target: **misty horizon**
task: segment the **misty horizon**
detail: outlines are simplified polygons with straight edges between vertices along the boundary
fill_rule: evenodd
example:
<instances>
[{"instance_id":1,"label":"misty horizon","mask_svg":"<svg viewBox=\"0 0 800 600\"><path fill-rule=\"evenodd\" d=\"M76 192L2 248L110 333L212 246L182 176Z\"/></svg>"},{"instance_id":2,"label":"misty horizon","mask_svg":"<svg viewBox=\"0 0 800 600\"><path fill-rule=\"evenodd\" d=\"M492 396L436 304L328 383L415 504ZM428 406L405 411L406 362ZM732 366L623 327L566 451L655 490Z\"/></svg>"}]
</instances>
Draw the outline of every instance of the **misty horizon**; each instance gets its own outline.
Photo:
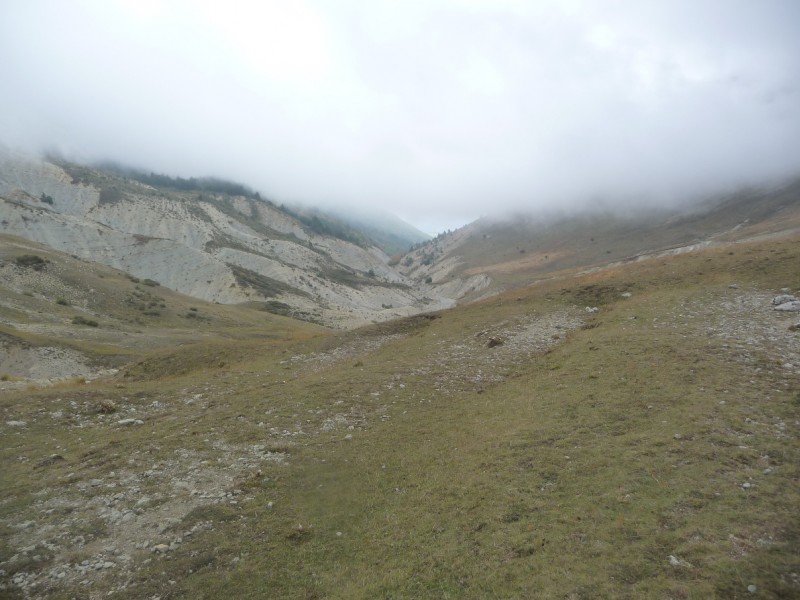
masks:
<instances>
[{"instance_id":1,"label":"misty horizon","mask_svg":"<svg viewBox=\"0 0 800 600\"><path fill-rule=\"evenodd\" d=\"M787 176L763 181L732 184L681 198L671 204L661 204L657 202L636 202L633 198L621 203L620 198L613 199L595 196L585 198L584 202L565 206L541 206L530 209L520 208L486 212L464 221L446 223L444 227L425 229L418 227L413 222L390 210L344 205L322 207L311 203L298 202L288 203L272 197L242 181L236 181L209 174L181 176L112 161L101 160L90 163L75 163L125 176L139 176L174 179L174 184L159 184L168 187L183 189L175 184L195 182L199 185L207 182L242 188L244 194L289 210L311 211L320 210L331 217L357 221L360 214L374 219L388 214L403 221L433 238L439 234L454 231L478 221L501 224L510 221L526 222L537 221L542 225L573 217L625 217L632 219L689 215L714 208L719 202L737 195L779 190L800 180L800 171ZM62 155L55 151L44 151L38 155L28 154L28 158L34 158L56 162L74 162L74 158ZM158 186L158 181L151 184Z\"/></svg>"},{"instance_id":2,"label":"misty horizon","mask_svg":"<svg viewBox=\"0 0 800 600\"><path fill-rule=\"evenodd\" d=\"M490 214L541 213L605 208L624 211L689 204L709 194L730 192L744 185L772 184L800 174L800 43L796 35L800 5L789 0L682 2L647 5L625 1L601 7L582 3L448 0L394 7L381 3L307 1L243 3L223 7L213 2L158 1L75 2L68 11L47 0L0 6L0 48L9 59L0 65L6 93L0 97L0 144L33 153L54 152L80 163L112 161L140 170L177 177L215 177L243 184L278 204L388 211L432 235Z\"/></svg>"}]
</instances>

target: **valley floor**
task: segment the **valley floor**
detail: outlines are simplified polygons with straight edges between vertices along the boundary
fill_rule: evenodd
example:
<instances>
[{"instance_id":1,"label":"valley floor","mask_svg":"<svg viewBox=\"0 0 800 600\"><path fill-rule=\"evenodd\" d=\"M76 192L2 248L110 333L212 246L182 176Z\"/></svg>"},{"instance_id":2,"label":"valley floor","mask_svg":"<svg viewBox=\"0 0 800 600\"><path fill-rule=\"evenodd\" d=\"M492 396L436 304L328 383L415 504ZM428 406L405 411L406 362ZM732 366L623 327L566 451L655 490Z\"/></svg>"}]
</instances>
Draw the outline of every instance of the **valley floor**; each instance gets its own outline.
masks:
<instances>
[{"instance_id":1,"label":"valley floor","mask_svg":"<svg viewBox=\"0 0 800 600\"><path fill-rule=\"evenodd\" d=\"M787 598L800 596L800 460L800 314L775 312L770 300L784 288L800 289L800 246L797 237L707 250L553 280L475 304L341 333L284 341L228 343L158 354L122 368L116 379L5 391L0 398L0 540L0 593L12 598L655 598Z\"/></svg>"}]
</instances>

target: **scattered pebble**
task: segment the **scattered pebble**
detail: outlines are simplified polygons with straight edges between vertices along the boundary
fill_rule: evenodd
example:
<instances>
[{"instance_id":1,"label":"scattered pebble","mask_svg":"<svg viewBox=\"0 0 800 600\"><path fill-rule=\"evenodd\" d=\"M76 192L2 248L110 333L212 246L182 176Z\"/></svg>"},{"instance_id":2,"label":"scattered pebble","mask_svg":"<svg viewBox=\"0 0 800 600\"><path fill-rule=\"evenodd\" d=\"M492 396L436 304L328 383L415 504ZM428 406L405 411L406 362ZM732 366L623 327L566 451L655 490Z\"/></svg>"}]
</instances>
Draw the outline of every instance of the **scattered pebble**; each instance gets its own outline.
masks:
<instances>
[{"instance_id":1,"label":"scattered pebble","mask_svg":"<svg viewBox=\"0 0 800 600\"><path fill-rule=\"evenodd\" d=\"M757 587L755 584L751 584L747 586L747 591L750 593L756 593L757 591Z\"/></svg>"}]
</instances>

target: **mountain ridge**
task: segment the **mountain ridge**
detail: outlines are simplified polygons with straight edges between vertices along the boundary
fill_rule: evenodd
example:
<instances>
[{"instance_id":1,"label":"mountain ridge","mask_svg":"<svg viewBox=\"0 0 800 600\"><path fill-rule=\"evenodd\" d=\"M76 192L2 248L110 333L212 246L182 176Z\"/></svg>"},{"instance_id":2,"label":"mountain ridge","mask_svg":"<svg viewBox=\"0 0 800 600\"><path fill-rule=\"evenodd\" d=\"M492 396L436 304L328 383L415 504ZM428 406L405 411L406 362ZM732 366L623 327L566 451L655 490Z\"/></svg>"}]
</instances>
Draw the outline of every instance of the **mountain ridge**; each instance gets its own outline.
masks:
<instances>
[{"instance_id":1,"label":"mountain ridge","mask_svg":"<svg viewBox=\"0 0 800 600\"><path fill-rule=\"evenodd\" d=\"M414 244L408 252L389 255L370 241L369 221L379 221L366 210L361 216L341 210L285 209L242 185L217 179L175 179L150 174L141 181L112 172L61 161L37 160L10 153L0 153L0 200L3 204L0 232L21 236L77 256L108 265L200 299L228 304L248 303L304 320L345 328L438 310L515 289L560 272L601 268L666 252L800 230L800 178L772 188L753 188L708 198L689 209L664 209L622 217L610 212L545 218L526 215L507 220L485 217L463 227ZM164 178L182 189L153 186Z\"/></svg>"},{"instance_id":2,"label":"mountain ridge","mask_svg":"<svg viewBox=\"0 0 800 600\"><path fill-rule=\"evenodd\" d=\"M5 154L0 161L0 196L4 204L1 231L17 235L157 281L170 288L208 301L225 303L274 301L290 307L290 315L335 326L346 327L452 306L456 300L430 289L422 290L389 265L389 257L376 246L360 246L332 236L317 234L270 202L251 197L169 190L82 166L64 166Z\"/></svg>"},{"instance_id":3,"label":"mountain ridge","mask_svg":"<svg viewBox=\"0 0 800 600\"><path fill-rule=\"evenodd\" d=\"M418 281L429 280L440 289L465 277L484 276L492 282L481 290L481 294L498 293L555 273L575 269L595 269L662 253L688 251L701 245L707 246L744 241L761 236L789 235L800 231L800 177L772 187L756 188L710 197L691 207L645 211L624 216L609 212L586 213L579 215L543 218L520 215L513 218L482 218L453 232L442 234L417 246L402 259L399 270L407 276Z\"/></svg>"}]
</instances>

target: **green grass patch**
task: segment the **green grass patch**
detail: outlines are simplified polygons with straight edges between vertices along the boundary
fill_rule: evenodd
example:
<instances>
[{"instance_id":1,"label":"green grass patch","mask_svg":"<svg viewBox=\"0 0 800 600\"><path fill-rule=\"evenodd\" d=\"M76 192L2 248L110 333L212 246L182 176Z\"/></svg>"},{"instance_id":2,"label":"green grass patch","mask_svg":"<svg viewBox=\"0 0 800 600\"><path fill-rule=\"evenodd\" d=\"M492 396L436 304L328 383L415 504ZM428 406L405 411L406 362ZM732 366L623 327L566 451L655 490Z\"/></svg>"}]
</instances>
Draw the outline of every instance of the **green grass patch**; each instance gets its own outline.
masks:
<instances>
[{"instance_id":1,"label":"green grass patch","mask_svg":"<svg viewBox=\"0 0 800 600\"><path fill-rule=\"evenodd\" d=\"M92 319L87 318L80 315L77 315L72 318L72 324L83 325L91 327L98 327L99 325L97 321Z\"/></svg>"},{"instance_id":2,"label":"green grass patch","mask_svg":"<svg viewBox=\"0 0 800 600\"><path fill-rule=\"evenodd\" d=\"M15 264L22 268L29 268L38 271L42 271L48 263L49 261L37 255L25 254L15 258Z\"/></svg>"}]
</instances>

